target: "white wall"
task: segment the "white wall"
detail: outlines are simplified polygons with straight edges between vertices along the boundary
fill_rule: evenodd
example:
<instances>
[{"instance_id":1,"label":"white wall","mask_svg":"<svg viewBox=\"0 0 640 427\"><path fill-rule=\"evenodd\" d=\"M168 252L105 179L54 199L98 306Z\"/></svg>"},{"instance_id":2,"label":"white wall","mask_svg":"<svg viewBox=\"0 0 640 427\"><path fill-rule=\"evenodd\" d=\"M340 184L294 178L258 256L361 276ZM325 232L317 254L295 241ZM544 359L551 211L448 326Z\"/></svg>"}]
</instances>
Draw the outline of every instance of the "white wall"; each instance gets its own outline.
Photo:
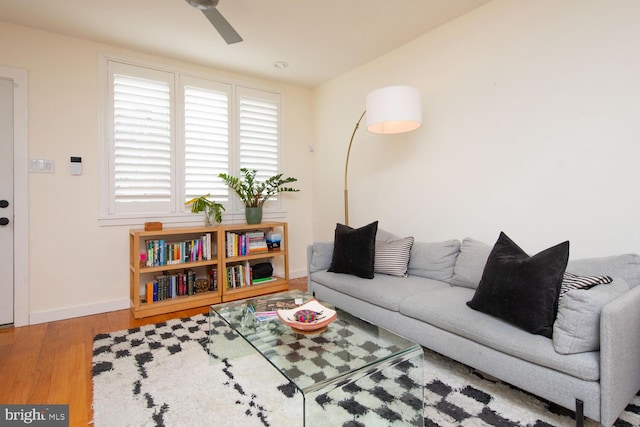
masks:
<instances>
[{"instance_id":1,"label":"white wall","mask_svg":"<svg viewBox=\"0 0 640 427\"><path fill-rule=\"evenodd\" d=\"M378 219L381 227L402 236L410 235L427 242L470 236L493 244L502 229L531 254L563 240L571 240L571 258L639 251L640 237L637 215L640 203L635 191L640 174L636 165L640 156L640 24L640 2L633 0L600 1L566 0L513 1L496 0L316 89L317 135L314 169L314 239L331 240L335 223L343 221L343 170L348 140L370 90L393 84L409 84L422 91L424 127L412 133L394 136L371 135L361 128L356 136L350 162L350 223L356 227Z\"/></svg>"},{"instance_id":2,"label":"white wall","mask_svg":"<svg viewBox=\"0 0 640 427\"><path fill-rule=\"evenodd\" d=\"M129 51L88 41L54 34L0 22L0 64L28 70L29 80L29 158L55 159L56 174L29 174L29 238L30 314L32 323L129 307L128 229L142 226L121 226L101 227L98 223L98 129L99 117L98 52L107 52L151 60L195 72L212 74L280 90L284 93L286 152L282 172L298 178L301 192L287 197L289 230L290 270L294 277L306 274L305 247L311 240L311 155L307 150L308 141L312 138L311 93L309 89L274 83ZM69 156L82 156L84 173L80 176L70 176L69 169Z\"/></svg>"}]
</instances>

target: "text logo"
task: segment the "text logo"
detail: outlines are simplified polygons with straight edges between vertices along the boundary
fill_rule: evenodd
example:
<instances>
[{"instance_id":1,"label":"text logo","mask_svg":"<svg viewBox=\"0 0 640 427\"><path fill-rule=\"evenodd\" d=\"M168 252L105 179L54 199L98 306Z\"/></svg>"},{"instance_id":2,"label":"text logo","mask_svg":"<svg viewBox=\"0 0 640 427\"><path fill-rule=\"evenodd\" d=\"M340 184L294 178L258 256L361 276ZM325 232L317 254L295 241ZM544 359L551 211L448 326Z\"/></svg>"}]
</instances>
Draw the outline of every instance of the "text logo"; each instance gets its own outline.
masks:
<instances>
[{"instance_id":1,"label":"text logo","mask_svg":"<svg viewBox=\"0 0 640 427\"><path fill-rule=\"evenodd\" d=\"M0 427L27 426L50 427L69 427L69 405L0 405Z\"/></svg>"}]
</instances>

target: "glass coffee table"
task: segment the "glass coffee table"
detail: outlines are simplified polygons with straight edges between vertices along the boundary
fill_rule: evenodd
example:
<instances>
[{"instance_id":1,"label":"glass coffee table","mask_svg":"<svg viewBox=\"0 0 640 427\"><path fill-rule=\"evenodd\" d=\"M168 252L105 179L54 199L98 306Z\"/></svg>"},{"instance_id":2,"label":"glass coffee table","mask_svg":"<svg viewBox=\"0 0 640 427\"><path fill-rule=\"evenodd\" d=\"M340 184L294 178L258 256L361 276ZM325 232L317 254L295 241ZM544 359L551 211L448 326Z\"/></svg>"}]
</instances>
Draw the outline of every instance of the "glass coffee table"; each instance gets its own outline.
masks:
<instances>
[{"instance_id":1,"label":"glass coffee table","mask_svg":"<svg viewBox=\"0 0 640 427\"><path fill-rule=\"evenodd\" d=\"M321 333L302 333L293 330L277 319L261 320L254 314L256 305L276 306L279 301L284 305L288 302L306 303L313 298L308 294L298 291L290 291L238 301L214 305L210 310L209 350L212 361L238 358L258 353L271 364L302 397L302 421L291 425L317 426L321 425L342 425L347 421L354 420L366 425L403 426L423 426L423 351L420 345L321 301L324 306L336 310L337 318Z\"/></svg>"}]
</instances>

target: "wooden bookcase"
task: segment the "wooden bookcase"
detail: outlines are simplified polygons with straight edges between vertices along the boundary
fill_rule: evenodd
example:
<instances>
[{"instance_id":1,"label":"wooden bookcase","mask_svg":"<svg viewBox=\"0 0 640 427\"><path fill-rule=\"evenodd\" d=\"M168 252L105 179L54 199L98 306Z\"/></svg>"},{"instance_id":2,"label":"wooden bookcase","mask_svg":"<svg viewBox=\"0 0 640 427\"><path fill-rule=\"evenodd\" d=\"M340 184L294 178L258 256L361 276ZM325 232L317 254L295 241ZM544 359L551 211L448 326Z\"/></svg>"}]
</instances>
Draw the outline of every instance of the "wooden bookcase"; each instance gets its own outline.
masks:
<instances>
[{"instance_id":1,"label":"wooden bookcase","mask_svg":"<svg viewBox=\"0 0 640 427\"><path fill-rule=\"evenodd\" d=\"M219 236L218 247L221 255L219 267L219 287L222 291L222 302L226 302L288 290L289 284L288 236L287 223L281 222L269 222L271 223L225 225L217 227ZM262 231L266 234L271 231L281 234L280 248L254 253L249 252L245 255L238 255L228 254L226 249L230 233L242 235L256 230ZM244 284L234 287L230 287L230 279L227 273L227 268L231 266L242 266L248 263L252 265L263 262L270 262L273 266L274 273L270 281L250 285Z\"/></svg>"},{"instance_id":2,"label":"wooden bookcase","mask_svg":"<svg viewBox=\"0 0 640 427\"><path fill-rule=\"evenodd\" d=\"M220 303L221 299L220 273L219 264L220 260L219 241L219 230L214 227L191 227L189 228L173 228L156 231L130 230L130 289L131 309L135 318L141 318L191 308ZM190 295L176 296L159 301L146 301L146 284L155 280L156 276L178 274L190 270L194 272L196 278L202 278L211 279L211 269L215 269L218 282L217 290L197 293ZM156 240L173 243L195 240L207 234L210 234L211 259L205 259L194 261L180 262L176 260L169 264L152 266L147 266L145 261L141 259L141 254L147 254L147 242Z\"/></svg>"},{"instance_id":3,"label":"wooden bookcase","mask_svg":"<svg viewBox=\"0 0 640 427\"><path fill-rule=\"evenodd\" d=\"M288 236L287 223L281 222L272 222L252 225L246 224L223 225L214 227L196 227L172 228L156 231L149 231L134 229L129 231L130 247L130 291L131 309L135 318L140 318L182 310L268 294L288 290L289 283ZM195 240L208 233L211 238L211 259L205 260L172 263L163 265L148 266L141 258L142 253L147 254L147 242L155 240L173 243ZM146 284L155 281L157 276L183 273L193 269L197 278L211 278L210 270L215 270L217 279L217 289L190 295L176 296L158 301L148 302L146 296ZM266 233L270 231L280 233L280 248L243 255L228 255L226 249L228 232L242 235L257 230ZM251 264L269 262L273 265L274 274L269 281L256 284L228 287L227 267Z\"/></svg>"}]
</instances>

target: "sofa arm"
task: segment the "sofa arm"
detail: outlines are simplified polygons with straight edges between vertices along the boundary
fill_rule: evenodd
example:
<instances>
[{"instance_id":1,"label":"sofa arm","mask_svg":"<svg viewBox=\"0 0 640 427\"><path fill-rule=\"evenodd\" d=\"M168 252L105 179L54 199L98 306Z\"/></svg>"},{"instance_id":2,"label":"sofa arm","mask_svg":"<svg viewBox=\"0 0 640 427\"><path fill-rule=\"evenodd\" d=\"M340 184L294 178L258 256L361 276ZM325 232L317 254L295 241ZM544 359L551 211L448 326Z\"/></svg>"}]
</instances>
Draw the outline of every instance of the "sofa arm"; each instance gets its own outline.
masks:
<instances>
[{"instance_id":1,"label":"sofa arm","mask_svg":"<svg viewBox=\"0 0 640 427\"><path fill-rule=\"evenodd\" d=\"M640 347L640 285L604 306L601 314L600 325L600 346L601 418L600 423L606 426L612 425L640 388L640 357L637 352Z\"/></svg>"},{"instance_id":2,"label":"sofa arm","mask_svg":"<svg viewBox=\"0 0 640 427\"><path fill-rule=\"evenodd\" d=\"M313 244L307 246L307 267L308 277L307 275L309 291L311 294L312 292L313 283L311 279L311 274L316 271L327 270L331 264L333 255L334 243L332 242L314 242Z\"/></svg>"},{"instance_id":3,"label":"sofa arm","mask_svg":"<svg viewBox=\"0 0 640 427\"><path fill-rule=\"evenodd\" d=\"M311 279L311 264L313 253L313 245L311 244L307 246L307 276L308 292L311 293L312 291L310 287L312 282Z\"/></svg>"}]
</instances>

